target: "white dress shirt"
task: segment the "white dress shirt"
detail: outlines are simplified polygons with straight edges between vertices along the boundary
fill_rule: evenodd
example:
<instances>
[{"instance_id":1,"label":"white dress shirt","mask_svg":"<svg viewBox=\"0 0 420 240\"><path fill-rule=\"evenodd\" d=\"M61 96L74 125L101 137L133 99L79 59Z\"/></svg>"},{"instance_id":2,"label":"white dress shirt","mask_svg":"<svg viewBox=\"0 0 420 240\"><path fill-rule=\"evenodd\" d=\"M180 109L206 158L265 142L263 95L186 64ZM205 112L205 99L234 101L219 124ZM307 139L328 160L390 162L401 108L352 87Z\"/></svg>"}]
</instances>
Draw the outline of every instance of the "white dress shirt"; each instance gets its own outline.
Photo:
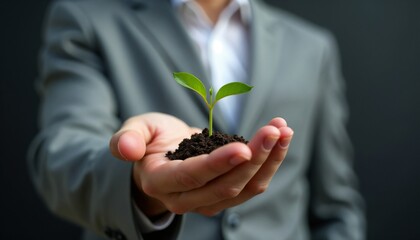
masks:
<instances>
[{"instance_id":1,"label":"white dress shirt","mask_svg":"<svg viewBox=\"0 0 420 240\"><path fill-rule=\"evenodd\" d=\"M250 6L248 0L231 0L228 6L223 10L215 24L212 23L199 4L192 0L173 0L173 5L177 10L182 22L193 42L201 58L203 65L210 74L211 82L215 93L226 83L237 81L242 82L246 82L248 77L250 48L248 27L251 19L251 15ZM241 110L241 96L232 96L223 99L215 105L221 109L221 111L231 131L235 131Z\"/></svg>"}]
</instances>

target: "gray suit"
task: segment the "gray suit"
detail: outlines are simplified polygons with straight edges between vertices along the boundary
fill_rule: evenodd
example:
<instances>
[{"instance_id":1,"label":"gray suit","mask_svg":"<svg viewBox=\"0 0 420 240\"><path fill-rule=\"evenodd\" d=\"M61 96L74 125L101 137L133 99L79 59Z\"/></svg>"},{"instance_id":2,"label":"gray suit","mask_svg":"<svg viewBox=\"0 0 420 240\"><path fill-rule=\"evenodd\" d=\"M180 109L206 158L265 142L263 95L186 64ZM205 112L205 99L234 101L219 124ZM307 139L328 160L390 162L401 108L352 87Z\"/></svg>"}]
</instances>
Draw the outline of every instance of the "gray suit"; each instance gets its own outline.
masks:
<instances>
[{"instance_id":1,"label":"gray suit","mask_svg":"<svg viewBox=\"0 0 420 240\"><path fill-rule=\"evenodd\" d=\"M249 138L260 127L276 116L284 116L295 133L288 156L266 192L214 218L207 218L191 214L178 216L166 231L143 235L134 218L130 193L131 165L113 158L108 149L108 141L124 120L132 116L152 111L163 112L176 116L193 126L206 127L208 114L197 95L177 85L170 74L175 71L186 71L195 74L209 86L208 77L189 39L167 1L155 0L142 1L128 0L76 0L53 2L46 23L45 45L42 51L39 89L42 95L42 106L40 114L41 131L34 140L29 153L30 172L36 187L50 209L56 214L85 228L85 239L101 239L106 236L116 239L171 239L179 235L205 237L205 232L223 235L227 239L364 239L364 227L363 201L356 189L357 184L351 161L352 151L345 127L347 113L342 75L341 77L334 40L328 32L282 11L273 9L258 1L252 1L253 22L250 28L252 51L252 65L249 82L256 88L243 99L245 103L237 133ZM228 131L220 112L216 109L215 129ZM199 221L209 224L200 227Z\"/></svg>"}]
</instances>

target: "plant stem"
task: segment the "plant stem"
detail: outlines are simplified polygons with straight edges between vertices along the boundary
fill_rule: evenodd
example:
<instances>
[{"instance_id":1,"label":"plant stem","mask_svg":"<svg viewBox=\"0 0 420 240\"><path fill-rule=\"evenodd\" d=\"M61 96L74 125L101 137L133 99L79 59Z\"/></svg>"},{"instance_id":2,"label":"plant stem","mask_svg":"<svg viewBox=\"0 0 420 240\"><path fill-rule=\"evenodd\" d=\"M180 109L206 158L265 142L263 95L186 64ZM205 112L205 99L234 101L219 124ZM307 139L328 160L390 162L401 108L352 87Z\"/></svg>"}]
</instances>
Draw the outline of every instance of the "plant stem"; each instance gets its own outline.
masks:
<instances>
[{"instance_id":1,"label":"plant stem","mask_svg":"<svg viewBox=\"0 0 420 240\"><path fill-rule=\"evenodd\" d=\"M212 136L213 130L213 108L212 106L209 110L209 136Z\"/></svg>"},{"instance_id":2,"label":"plant stem","mask_svg":"<svg viewBox=\"0 0 420 240\"><path fill-rule=\"evenodd\" d=\"M209 136L212 136L213 132L213 110L214 104L213 93L213 89L214 88L210 87L209 92L209 100L210 104L208 104L209 112Z\"/></svg>"}]
</instances>

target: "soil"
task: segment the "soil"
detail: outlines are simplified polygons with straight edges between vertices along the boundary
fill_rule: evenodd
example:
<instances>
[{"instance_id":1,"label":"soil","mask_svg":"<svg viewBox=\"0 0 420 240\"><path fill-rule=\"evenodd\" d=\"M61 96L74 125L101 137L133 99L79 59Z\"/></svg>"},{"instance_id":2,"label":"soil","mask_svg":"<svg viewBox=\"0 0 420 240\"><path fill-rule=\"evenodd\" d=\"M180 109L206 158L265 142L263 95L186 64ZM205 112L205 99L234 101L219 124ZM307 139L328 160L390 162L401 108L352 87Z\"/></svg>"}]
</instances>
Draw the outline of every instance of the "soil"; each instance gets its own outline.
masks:
<instances>
[{"instance_id":1,"label":"soil","mask_svg":"<svg viewBox=\"0 0 420 240\"><path fill-rule=\"evenodd\" d=\"M191 135L191 138L187 138L182 141L174 152L170 151L167 152L166 157L172 160L179 159L184 160L187 158L197 156L203 154L208 154L219 147L232 142L236 142L249 143L242 136L225 134L217 131L213 132L212 136L209 136L209 132L206 127L202 132Z\"/></svg>"}]
</instances>

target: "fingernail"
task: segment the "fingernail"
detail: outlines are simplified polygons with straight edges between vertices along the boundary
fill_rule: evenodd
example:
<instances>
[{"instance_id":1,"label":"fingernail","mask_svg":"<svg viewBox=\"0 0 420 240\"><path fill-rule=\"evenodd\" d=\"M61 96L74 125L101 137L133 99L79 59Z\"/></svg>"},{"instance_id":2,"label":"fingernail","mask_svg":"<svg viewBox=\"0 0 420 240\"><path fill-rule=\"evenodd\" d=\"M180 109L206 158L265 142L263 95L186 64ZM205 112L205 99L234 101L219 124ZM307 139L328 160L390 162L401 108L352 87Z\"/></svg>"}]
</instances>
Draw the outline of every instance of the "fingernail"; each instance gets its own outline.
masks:
<instances>
[{"instance_id":1,"label":"fingernail","mask_svg":"<svg viewBox=\"0 0 420 240\"><path fill-rule=\"evenodd\" d=\"M230 164L234 166L238 165L246 161L247 159L243 157L239 156L237 156L235 157L230 160Z\"/></svg>"},{"instance_id":2,"label":"fingernail","mask_svg":"<svg viewBox=\"0 0 420 240\"><path fill-rule=\"evenodd\" d=\"M123 160L127 161L128 160L122 153L120 149L120 146L118 142L117 147L117 149L120 155L123 159Z\"/></svg>"},{"instance_id":3,"label":"fingernail","mask_svg":"<svg viewBox=\"0 0 420 240\"><path fill-rule=\"evenodd\" d=\"M281 139L279 143L281 147L282 148L287 148L288 147L290 143L290 139L282 139L282 141Z\"/></svg>"},{"instance_id":4,"label":"fingernail","mask_svg":"<svg viewBox=\"0 0 420 240\"><path fill-rule=\"evenodd\" d=\"M276 143L278 139L279 138L268 137L264 140L263 145L264 149L268 151L269 151L273 148Z\"/></svg>"}]
</instances>

